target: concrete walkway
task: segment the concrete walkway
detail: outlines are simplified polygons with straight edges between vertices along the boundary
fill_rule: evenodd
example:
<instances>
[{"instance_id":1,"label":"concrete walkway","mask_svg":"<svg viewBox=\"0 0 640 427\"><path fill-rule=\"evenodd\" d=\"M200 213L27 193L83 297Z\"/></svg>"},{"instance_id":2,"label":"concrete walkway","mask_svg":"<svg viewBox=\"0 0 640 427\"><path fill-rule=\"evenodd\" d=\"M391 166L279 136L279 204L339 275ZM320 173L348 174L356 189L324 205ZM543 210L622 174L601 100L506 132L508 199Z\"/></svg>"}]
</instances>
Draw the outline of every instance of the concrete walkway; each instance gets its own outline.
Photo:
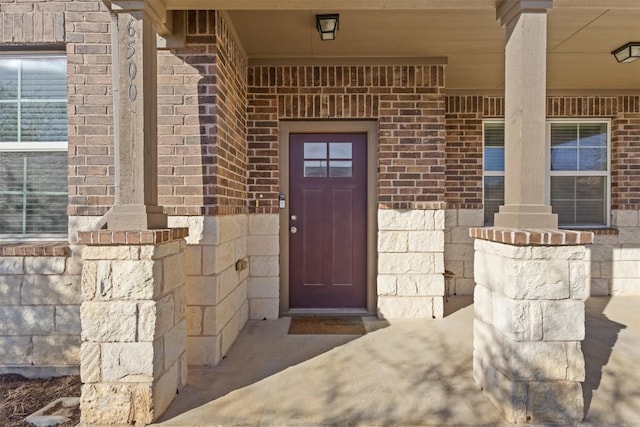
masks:
<instances>
[{"instance_id":1,"label":"concrete walkway","mask_svg":"<svg viewBox=\"0 0 640 427\"><path fill-rule=\"evenodd\" d=\"M160 421L161 426L294 426L409 426L432 425L506 425L504 418L475 385L472 376L472 332L473 310L470 298L457 297L446 305L446 319L395 322L391 325L374 319L366 319L368 333L364 336L317 336L287 335L289 320L249 321L225 358L216 368L190 368L189 382ZM584 386L585 400L588 410L584 425L640 425L640 320L637 314L640 310L640 297L632 298L600 298L589 300L587 314L587 336L583 346L587 359L587 380Z\"/></svg>"}]
</instances>

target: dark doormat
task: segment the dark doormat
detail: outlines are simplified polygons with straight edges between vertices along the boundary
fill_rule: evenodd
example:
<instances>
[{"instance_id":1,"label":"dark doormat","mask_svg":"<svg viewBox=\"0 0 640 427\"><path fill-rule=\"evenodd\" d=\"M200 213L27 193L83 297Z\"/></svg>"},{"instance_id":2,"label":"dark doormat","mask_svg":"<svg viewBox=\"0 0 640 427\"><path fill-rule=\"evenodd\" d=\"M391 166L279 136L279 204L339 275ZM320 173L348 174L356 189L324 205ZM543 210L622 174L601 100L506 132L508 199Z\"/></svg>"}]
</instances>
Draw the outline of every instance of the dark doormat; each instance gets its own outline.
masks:
<instances>
[{"instance_id":1,"label":"dark doormat","mask_svg":"<svg viewBox=\"0 0 640 427\"><path fill-rule=\"evenodd\" d=\"M365 335L366 331L361 317L349 316L303 316L299 317L292 317L288 334L308 334Z\"/></svg>"}]
</instances>

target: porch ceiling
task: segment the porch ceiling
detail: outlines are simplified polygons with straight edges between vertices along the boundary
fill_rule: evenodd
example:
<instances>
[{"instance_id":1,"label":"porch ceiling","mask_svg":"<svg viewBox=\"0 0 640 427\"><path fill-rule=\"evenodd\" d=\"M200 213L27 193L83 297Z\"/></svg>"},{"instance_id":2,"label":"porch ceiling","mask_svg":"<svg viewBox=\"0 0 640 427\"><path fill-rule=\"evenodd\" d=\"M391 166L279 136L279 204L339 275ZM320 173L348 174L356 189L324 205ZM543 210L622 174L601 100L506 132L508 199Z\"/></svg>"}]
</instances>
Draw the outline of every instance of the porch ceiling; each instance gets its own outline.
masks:
<instances>
[{"instance_id":1,"label":"porch ceiling","mask_svg":"<svg viewBox=\"0 0 640 427\"><path fill-rule=\"evenodd\" d=\"M251 61L339 58L343 59L393 57L416 58L447 57L447 89L502 89L504 78L504 30L496 20L495 6L498 0L264 0L163 0L167 10L215 8L227 11L244 49ZM557 91L579 89L640 90L640 61L629 64L618 64L609 52L630 41L640 41L640 0L555 0L549 15L548 48L548 89ZM340 13L340 27L335 41L321 42L315 28L315 13Z\"/></svg>"}]
</instances>

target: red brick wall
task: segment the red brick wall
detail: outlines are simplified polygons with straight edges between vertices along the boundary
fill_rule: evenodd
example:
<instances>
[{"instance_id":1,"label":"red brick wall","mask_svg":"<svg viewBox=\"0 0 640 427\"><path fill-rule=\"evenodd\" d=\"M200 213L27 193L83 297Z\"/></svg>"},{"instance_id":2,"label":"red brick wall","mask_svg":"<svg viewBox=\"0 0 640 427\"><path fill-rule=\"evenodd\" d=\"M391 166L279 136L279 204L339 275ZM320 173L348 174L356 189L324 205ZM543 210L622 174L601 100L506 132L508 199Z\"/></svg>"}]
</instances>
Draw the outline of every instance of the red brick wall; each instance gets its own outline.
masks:
<instances>
[{"instance_id":1,"label":"red brick wall","mask_svg":"<svg viewBox=\"0 0 640 427\"><path fill-rule=\"evenodd\" d=\"M158 54L159 204L165 206L166 212L175 215L223 214L246 212L246 60L233 39L221 15L210 12L190 12L188 47ZM11 42L57 45L66 44L68 67L69 105L69 215L103 215L114 202L114 174L110 39L110 17L103 2L66 2L2 4L4 16L31 16L22 14L26 9L55 11L43 13L35 20L50 20L43 33L24 34L21 39L11 38ZM63 35L57 33L56 22L65 22Z\"/></svg>"},{"instance_id":2,"label":"red brick wall","mask_svg":"<svg viewBox=\"0 0 640 427\"><path fill-rule=\"evenodd\" d=\"M483 181L483 153L482 124L484 104L483 96L447 96L446 101L446 192L445 196L449 208L482 209Z\"/></svg>"},{"instance_id":3,"label":"red brick wall","mask_svg":"<svg viewBox=\"0 0 640 427\"><path fill-rule=\"evenodd\" d=\"M243 213L247 212L246 195L246 59L235 42L222 16L212 11L191 11L188 15L187 47L163 53L159 57L159 204L165 207L165 211L174 215L214 215Z\"/></svg>"},{"instance_id":4,"label":"red brick wall","mask_svg":"<svg viewBox=\"0 0 640 427\"><path fill-rule=\"evenodd\" d=\"M612 149L612 209L640 209L640 110L637 98L634 106L627 109L636 111L620 112L612 122L612 140L614 141Z\"/></svg>"},{"instance_id":5,"label":"red brick wall","mask_svg":"<svg viewBox=\"0 0 640 427\"><path fill-rule=\"evenodd\" d=\"M600 118L611 119L611 182L612 191L611 200L612 209L638 209L640 201L640 124L640 96L603 96L573 97L551 96L547 98L547 117L552 118ZM504 118L504 97L464 96L447 96L446 103L447 132L446 139L446 200L449 208L482 208L482 119Z\"/></svg>"},{"instance_id":6,"label":"red brick wall","mask_svg":"<svg viewBox=\"0 0 640 427\"><path fill-rule=\"evenodd\" d=\"M381 208L415 208L444 201L445 166L444 159L444 66L297 66L249 67L248 112L249 206L253 212L277 212L277 198L280 188L278 121L284 119L377 119L379 128L378 153L379 162L378 203ZM263 196L255 207L259 194Z\"/></svg>"},{"instance_id":7,"label":"red brick wall","mask_svg":"<svg viewBox=\"0 0 640 427\"><path fill-rule=\"evenodd\" d=\"M216 208L211 214L234 214L247 212L247 60L237 44L221 14L215 12L216 24L216 58L215 79L218 86L209 85L208 96L215 94L217 99L216 106L209 114L216 114L216 124L208 129L208 133L216 135L216 142L213 153L216 160L216 166L211 168L211 172L217 176L215 191L217 199Z\"/></svg>"},{"instance_id":8,"label":"red brick wall","mask_svg":"<svg viewBox=\"0 0 640 427\"><path fill-rule=\"evenodd\" d=\"M68 214L73 215L103 215L114 202L114 194L113 177L115 172L113 153L112 89L110 39L110 17L102 1L81 2L73 1L65 5L65 35L68 69L68 123L69 137L68 141L69 159L69 201Z\"/></svg>"}]
</instances>

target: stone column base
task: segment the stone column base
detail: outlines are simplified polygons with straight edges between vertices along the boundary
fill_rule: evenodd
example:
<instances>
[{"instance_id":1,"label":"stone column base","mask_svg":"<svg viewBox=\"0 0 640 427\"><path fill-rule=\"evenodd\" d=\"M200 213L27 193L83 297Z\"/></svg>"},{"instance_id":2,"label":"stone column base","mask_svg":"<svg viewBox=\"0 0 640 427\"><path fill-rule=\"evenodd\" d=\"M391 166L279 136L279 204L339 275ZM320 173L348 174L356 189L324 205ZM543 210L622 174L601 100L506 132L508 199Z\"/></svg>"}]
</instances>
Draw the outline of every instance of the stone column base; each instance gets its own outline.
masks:
<instances>
[{"instance_id":1,"label":"stone column base","mask_svg":"<svg viewBox=\"0 0 640 427\"><path fill-rule=\"evenodd\" d=\"M585 244L590 243L593 237L592 232L528 231L498 228L470 229L471 236L476 238L474 264L476 286L474 294L474 345L473 366L474 378L491 400L505 415L511 423L577 423L583 421L584 405L581 383L585 378L585 366L580 344L585 335L585 314L584 301L588 295L588 267Z\"/></svg>"},{"instance_id":2,"label":"stone column base","mask_svg":"<svg viewBox=\"0 0 640 427\"><path fill-rule=\"evenodd\" d=\"M167 408L179 390L186 384L187 365L186 352L186 302L184 252L187 229L172 230L79 232L79 241L88 245L83 250L81 325L82 329L82 342L80 356L82 388L81 397L81 421L83 425L146 425L158 418Z\"/></svg>"}]
</instances>

